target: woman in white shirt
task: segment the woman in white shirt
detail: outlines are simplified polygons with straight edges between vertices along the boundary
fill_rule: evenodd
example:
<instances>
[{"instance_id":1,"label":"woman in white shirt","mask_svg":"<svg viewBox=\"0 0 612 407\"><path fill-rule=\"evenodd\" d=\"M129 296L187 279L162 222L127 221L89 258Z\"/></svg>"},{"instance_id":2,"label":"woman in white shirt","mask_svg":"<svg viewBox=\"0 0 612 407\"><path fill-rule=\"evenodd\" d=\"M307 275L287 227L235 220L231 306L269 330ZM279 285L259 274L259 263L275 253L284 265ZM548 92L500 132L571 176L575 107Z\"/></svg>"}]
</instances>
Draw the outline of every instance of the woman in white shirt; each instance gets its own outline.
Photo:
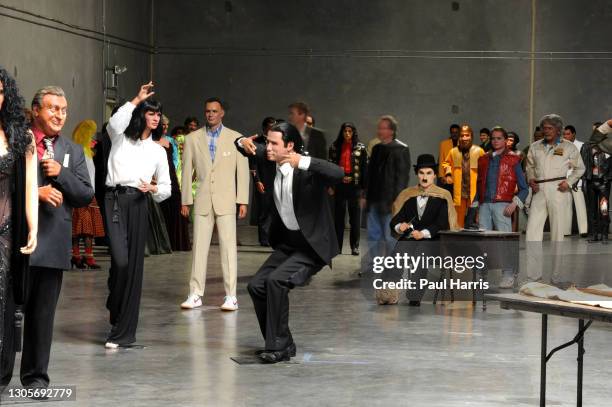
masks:
<instances>
[{"instance_id":1,"label":"woman in white shirt","mask_svg":"<svg viewBox=\"0 0 612 407\"><path fill-rule=\"evenodd\" d=\"M108 161L108 174L106 180L105 211L107 232L109 238L111 255L111 268L108 282L109 294L106 305L110 313L110 322L112 326L105 346L111 350L134 343L138 321L144 263L144 253L148 224L148 210L146 194L150 193L155 201L160 202L169 197L171 192L171 185L166 154L163 148L153 140L153 136L162 133L161 119L162 111L161 103L151 100L153 84L151 82L142 86L138 94L132 101L125 104L110 118L107 128L112 144Z\"/></svg>"}]
</instances>

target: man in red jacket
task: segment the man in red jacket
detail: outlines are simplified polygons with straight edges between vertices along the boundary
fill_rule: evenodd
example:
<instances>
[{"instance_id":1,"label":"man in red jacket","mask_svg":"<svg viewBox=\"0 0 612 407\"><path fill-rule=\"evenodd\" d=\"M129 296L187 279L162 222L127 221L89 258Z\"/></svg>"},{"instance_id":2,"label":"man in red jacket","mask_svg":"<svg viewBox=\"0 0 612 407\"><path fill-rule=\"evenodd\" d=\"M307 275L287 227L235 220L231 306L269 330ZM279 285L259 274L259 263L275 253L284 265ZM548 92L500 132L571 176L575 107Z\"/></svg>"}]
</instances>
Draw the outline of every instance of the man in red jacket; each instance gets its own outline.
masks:
<instances>
[{"instance_id":1,"label":"man in red jacket","mask_svg":"<svg viewBox=\"0 0 612 407\"><path fill-rule=\"evenodd\" d=\"M511 217L517 207L522 208L528 193L528 185L522 169L520 156L507 149L506 142L508 135L505 129L501 127L494 127L489 138L493 149L478 159L478 186L477 195L479 202L479 228L487 230L494 230L508 232L512 232L512 222ZM504 269L499 288L512 288L515 280L513 269Z\"/></svg>"}]
</instances>

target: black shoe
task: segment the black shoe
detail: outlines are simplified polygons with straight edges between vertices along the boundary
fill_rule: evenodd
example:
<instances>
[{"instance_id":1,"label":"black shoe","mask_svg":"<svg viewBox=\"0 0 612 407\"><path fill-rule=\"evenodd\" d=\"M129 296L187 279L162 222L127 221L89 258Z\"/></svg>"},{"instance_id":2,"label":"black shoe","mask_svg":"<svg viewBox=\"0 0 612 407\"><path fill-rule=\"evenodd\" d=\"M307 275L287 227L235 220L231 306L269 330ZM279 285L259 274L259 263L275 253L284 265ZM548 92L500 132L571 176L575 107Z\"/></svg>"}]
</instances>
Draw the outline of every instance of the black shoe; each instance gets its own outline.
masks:
<instances>
[{"instance_id":1,"label":"black shoe","mask_svg":"<svg viewBox=\"0 0 612 407\"><path fill-rule=\"evenodd\" d=\"M351 249L351 255L356 256L358 256L360 253L359 248L357 247Z\"/></svg>"},{"instance_id":2,"label":"black shoe","mask_svg":"<svg viewBox=\"0 0 612 407\"><path fill-rule=\"evenodd\" d=\"M272 364L290 360L292 347L291 345L284 350L276 351L267 351L263 352L258 355L261 360L265 363Z\"/></svg>"},{"instance_id":3,"label":"black shoe","mask_svg":"<svg viewBox=\"0 0 612 407\"><path fill-rule=\"evenodd\" d=\"M588 233L583 233L579 235L581 236L579 237L583 238L587 238L589 236Z\"/></svg>"},{"instance_id":4,"label":"black shoe","mask_svg":"<svg viewBox=\"0 0 612 407\"><path fill-rule=\"evenodd\" d=\"M29 390L33 390L32 395L27 397L33 400L40 400L38 401L47 400L49 397L46 391L45 391L48 387L48 385L41 383L37 381L30 384L24 385L23 384L24 389Z\"/></svg>"},{"instance_id":5,"label":"black shoe","mask_svg":"<svg viewBox=\"0 0 612 407\"><path fill-rule=\"evenodd\" d=\"M590 239L588 239L588 242L591 243L597 242L601 241L601 238L599 234L598 233L594 233Z\"/></svg>"},{"instance_id":6,"label":"black shoe","mask_svg":"<svg viewBox=\"0 0 612 407\"><path fill-rule=\"evenodd\" d=\"M295 357L296 355L296 347L295 343L292 343L287 349L289 352L289 356L291 357ZM259 356L264 353L267 352L265 349L259 349L261 350L257 350L255 353L256 356Z\"/></svg>"},{"instance_id":7,"label":"black shoe","mask_svg":"<svg viewBox=\"0 0 612 407\"><path fill-rule=\"evenodd\" d=\"M409 302L409 306L419 307L421 303L421 301L417 300L410 300Z\"/></svg>"}]
</instances>

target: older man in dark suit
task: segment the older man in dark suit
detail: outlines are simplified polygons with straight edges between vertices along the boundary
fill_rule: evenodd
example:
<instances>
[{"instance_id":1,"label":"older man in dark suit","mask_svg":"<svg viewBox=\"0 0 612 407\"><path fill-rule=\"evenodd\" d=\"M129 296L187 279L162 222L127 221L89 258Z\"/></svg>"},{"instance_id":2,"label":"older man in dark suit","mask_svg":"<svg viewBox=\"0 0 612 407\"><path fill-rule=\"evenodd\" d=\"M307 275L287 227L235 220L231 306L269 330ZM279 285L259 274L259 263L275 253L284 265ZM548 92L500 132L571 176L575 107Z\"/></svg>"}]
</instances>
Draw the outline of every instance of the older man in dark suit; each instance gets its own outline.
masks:
<instances>
[{"instance_id":1,"label":"older man in dark suit","mask_svg":"<svg viewBox=\"0 0 612 407\"><path fill-rule=\"evenodd\" d=\"M30 273L27 280L26 299L24 306L24 341L21 362L21 382L25 388L47 388L50 380L47 371L50 355L55 311L61 288L63 270L70 268L70 254L72 230L72 208L87 206L92 199L94 194L87 169L82 147L59 135L67 117L67 103L64 91L60 87L49 86L38 90L32 102L32 112L33 116L32 131L35 137L38 158L40 162L38 175L39 195L39 219L38 246L30 259ZM8 384L11 373L3 378L3 383ZM14 352L10 368L11 372L14 364Z\"/></svg>"},{"instance_id":2,"label":"older man in dark suit","mask_svg":"<svg viewBox=\"0 0 612 407\"><path fill-rule=\"evenodd\" d=\"M239 151L256 155L259 160L267 159L276 162L276 176L267 188L273 191L274 204L269 236L274 252L264 263L249 283L247 288L252 298L262 333L265 339L265 349L259 352L260 358L267 363L275 363L288 360L296 354L296 347L288 327L289 305L289 292L293 287L306 285L312 276L326 265L331 265L331 261L338 253L338 246L326 192L328 187L340 182L344 174L340 167L325 160L301 155L302 140L296 128L288 123L274 125L268 133L266 150L254 143L250 137L235 141Z\"/></svg>"}]
</instances>

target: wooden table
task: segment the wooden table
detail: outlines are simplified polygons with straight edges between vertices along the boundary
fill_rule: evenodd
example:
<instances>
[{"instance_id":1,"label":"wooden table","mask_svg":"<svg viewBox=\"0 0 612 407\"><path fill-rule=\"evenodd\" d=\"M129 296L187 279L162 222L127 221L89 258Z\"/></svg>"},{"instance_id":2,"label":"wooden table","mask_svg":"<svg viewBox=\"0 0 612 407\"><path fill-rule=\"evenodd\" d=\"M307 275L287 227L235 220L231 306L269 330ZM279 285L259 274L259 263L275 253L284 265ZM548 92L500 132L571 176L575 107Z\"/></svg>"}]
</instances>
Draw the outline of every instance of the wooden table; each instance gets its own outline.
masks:
<instances>
[{"instance_id":1,"label":"wooden table","mask_svg":"<svg viewBox=\"0 0 612 407\"><path fill-rule=\"evenodd\" d=\"M578 347L577 368L577 406L582 406L583 368L584 342L584 334L594 321L612 323L612 309L608 309L584 305L517 294L489 294L484 296L491 300L496 300L500 302L500 307L504 309L513 309L522 311L542 313L541 366L540 391L540 406L545 407L546 391L546 365L554 353L576 343ZM553 349L547 355L547 337L548 315L555 315L578 319L578 332L572 340Z\"/></svg>"},{"instance_id":2,"label":"wooden table","mask_svg":"<svg viewBox=\"0 0 612 407\"><path fill-rule=\"evenodd\" d=\"M520 232L514 232L488 231L471 230L449 231L439 231L441 251L443 256L447 254L449 244L466 243L473 244L476 249L479 245L489 245L496 243L501 243L516 242L517 248L516 255L518 259L518 246L520 238ZM443 281L448 272L449 278L453 279L453 270L442 269L440 276L438 281ZM434 294L433 304L436 304L439 292L442 291L442 301L444 301L446 289L441 290L437 289ZM487 262L495 264L499 262L495 257L488 257ZM476 290L472 289L472 303L476 305ZM484 268L482 275L483 279L487 281L487 268ZM476 270L472 268L472 280L476 282ZM454 302L454 291L450 289L451 302ZM483 310L486 310L486 300L483 296ZM518 261L516 266L518 270Z\"/></svg>"}]
</instances>

